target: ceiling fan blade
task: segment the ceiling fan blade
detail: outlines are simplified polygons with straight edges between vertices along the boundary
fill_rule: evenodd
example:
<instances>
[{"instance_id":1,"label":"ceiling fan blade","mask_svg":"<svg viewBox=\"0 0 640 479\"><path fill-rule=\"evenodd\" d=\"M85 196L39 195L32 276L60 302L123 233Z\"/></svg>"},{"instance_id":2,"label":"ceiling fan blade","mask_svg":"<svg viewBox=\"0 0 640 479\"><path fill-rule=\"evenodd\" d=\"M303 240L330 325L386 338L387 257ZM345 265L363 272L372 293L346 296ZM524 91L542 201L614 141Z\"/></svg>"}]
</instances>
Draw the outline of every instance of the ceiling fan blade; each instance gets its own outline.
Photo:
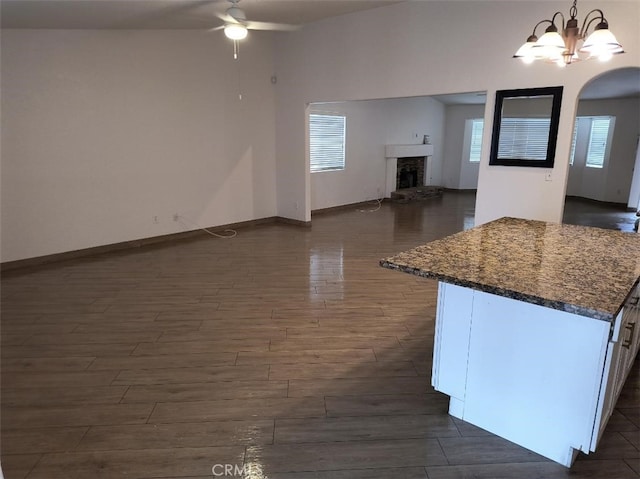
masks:
<instances>
[{"instance_id":1,"label":"ceiling fan blade","mask_svg":"<svg viewBox=\"0 0 640 479\"><path fill-rule=\"evenodd\" d=\"M222 20L226 23L239 23L237 19L228 14L224 11L218 11L213 13L213 15Z\"/></svg>"},{"instance_id":2,"label":"ceiling fan blade","mask_svg":"<svg viewBox=\"0 0 640 479\"><path fill-rule=\"evenodd\" d=\"M222 26L215 27L208 30L206 31L210 32L222 30L225 28L225 25L220 25Z\"/></svg>"},{"instance_id":3,"label":"ceiling fan blade","mask_svg":"<svg viewBox=\"0 0 640 479\"><path fill-rule=\"evenodd\" d=\"M258 30L281 31L295 31L300 29L302 27L299 25L287 24L266 22L248 21L246 24L247 28L253 30Z\"/></svg>"},{"instance_id":4,"label":"ceiling fan blade","mask_svg":"<svg viewBox=\"0 0 640 479\"><path fill-rule=\"evenodd\" d=\"M158 29L171 28L173 23L177 19L189 28L192 28L205 20L197 13L203 9L208 9L224 0L184 0L180 2L160 0L156 2L132 2L132 15L127 19L125 15L118 24L117 28L131 28Z\"/></svg>"}]
</instances>

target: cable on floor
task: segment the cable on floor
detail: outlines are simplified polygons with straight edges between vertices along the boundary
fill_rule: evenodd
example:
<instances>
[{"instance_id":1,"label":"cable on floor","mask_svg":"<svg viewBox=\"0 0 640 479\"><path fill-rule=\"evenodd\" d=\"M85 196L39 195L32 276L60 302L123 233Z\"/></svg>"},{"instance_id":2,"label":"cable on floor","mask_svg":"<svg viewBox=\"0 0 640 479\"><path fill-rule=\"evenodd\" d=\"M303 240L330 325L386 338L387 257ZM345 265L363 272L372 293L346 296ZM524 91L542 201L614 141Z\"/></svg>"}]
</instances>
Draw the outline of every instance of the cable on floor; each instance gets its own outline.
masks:
<instances>
[{"instance_id":1,"label":"cable on floor","mask_svg":"<svg viewBox=\"0 0 640 479\"><path fill-rule=\"evenodd\" d=\"M230 229L225 229L224 232L230 234L226 235L221 235L211 231L208 229L203 227L196 222L189 219L181 215L176 215L176 221L180 222L184 227L189 227L181 220L185 220L190 223L194 226L197 226L200 230L204 231L210 235L218 238L225 239L229 239L233 238L237 236L237 231Z\"/></svg>"},{"instance_id":2,"label":"cable on floor","mask_svg":"<svg viewBox=\"0 0 640 479\"><path fill-rule=\"evenodd\" d=\"M367 209L369 210L361 209L357 210L358 212L365 213L371 213L380 210L383 199L381 197L380 199L376 199L374 200L377 204L377 206L373 209Z\"/></svg>"}]
</instances>

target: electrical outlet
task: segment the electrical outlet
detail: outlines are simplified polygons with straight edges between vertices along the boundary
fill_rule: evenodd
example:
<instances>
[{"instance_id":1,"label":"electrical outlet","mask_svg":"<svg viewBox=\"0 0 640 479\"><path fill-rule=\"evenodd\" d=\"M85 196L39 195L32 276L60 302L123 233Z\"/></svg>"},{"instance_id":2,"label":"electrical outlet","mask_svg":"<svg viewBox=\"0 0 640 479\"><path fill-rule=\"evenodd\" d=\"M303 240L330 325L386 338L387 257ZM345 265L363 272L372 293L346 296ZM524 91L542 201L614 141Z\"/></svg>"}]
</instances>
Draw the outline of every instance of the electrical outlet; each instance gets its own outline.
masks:
<instances>
[{"instance_id":1,"label":"electrical outlet","mask_svg":"<svg viewBox=\"0 0 640 479\"><path fill-rule=\"evenodd\" d=\"M552 181L552 172L547 172L545 176L545 181L550 182Z\"/></svg>"},{"instance_id":2,"label":"electrical outlet","mask_svg":"<svg viewBox=\"0 0 640 479\"><path fill-rule=\"evenodd\" d=\"M152 223L155 224L159 224L159 220L158 216L153 216L152 219Z\"/></svg>"},{"instance_id":3,"label":"electrical outlet","mask_svg":"<svg viewBox=\"0 0 640 479\"><path fill-rule=\"evenodd\" d=\"M176 212L173 216L173 221L176 222L179 220L179 214L177 213Z\"/></svg>"},{"instance_id":4,"label":"electrical outlet","mask_svg":"<svg viewBox=\"0 0 640 479\"><path fill-rule=\"evenodd\" d=\"M295 210L298 210L299 209L299 205L298 202L294 202L294 206Z\"/></svg>"}]
</instances>

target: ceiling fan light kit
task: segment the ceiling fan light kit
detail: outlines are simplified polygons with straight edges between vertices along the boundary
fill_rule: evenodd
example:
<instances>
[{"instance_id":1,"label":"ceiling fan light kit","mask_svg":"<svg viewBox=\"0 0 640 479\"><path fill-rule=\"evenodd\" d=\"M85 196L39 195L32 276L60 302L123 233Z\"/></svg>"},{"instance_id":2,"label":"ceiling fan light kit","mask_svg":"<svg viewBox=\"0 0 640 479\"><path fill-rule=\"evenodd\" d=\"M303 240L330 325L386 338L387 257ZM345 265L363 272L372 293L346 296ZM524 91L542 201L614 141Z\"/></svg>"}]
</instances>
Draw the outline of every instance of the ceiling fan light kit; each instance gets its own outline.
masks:
<instances>
[{"instance_id":1,"label":"ceiling fan light kit","mask_svg":"<svg viewBox=\"0 0 640 479\"><path fill-rule=\"evenodd\" d=\"M225 36L230 39L235 41L244 39L247 37L248 31L246 24L246 16L243 10L238 7L237 2L239 0L231 0L232 6L226 10L226 15L228 20L225 24L224 29Z\"/></svg>"},{"instance_id":2,"label":"ceiling fan light kit","mask_svg":"<svg viewBox=\"0 0 640 479\"><path fill-rule=\"evenodd\" d=\"M248 29L243 25L239 23L227 23L224 28L224 33L226 37L232 40L242 40L246 38L248 33Z\"/></svg>"},{"instance_id":3,"label":"ceiling fan light kit","mask_svg":"<svg viewBox=\"0 0 640 479\"><path fill-rule=\"evenodd\" d=\"M580 60L578 53L588 54L587 59L599 58L602 62L608 60L615 54L625 53L623 48L609 29L608 23L601 9L594 9L587 14L581 28L578 27L577 10L577 0L574 0L570 12L570 19L565 22L565 18L561 12L556 12L550 20L546 19L539 22L535 25L532 33L514 55L525 63L532 63L537 60L541 60L561 66L565 66ZM539 39L536 35L536 28L543 24L549 24L544 33ZM556 25L556 19L559 15L562 21L562 34L560 34ZM589 27L596 21L598 22L593 32L588 36ZM577 49L578 42L584 40L582 47Z\"/></svg>"},{"instance_id":4,"label":"ceiling fan light kit","mask_svg":"<svg viewBox=\"0 0 640 479\"><path fill-rule=\"evenodd\" d=\"M209 31L223 30L226 37L233 41L234 47L234 58L238 59L238 42L246 38L249 30L293 31L298 29L298 26L285 24L254 21L248 21L245 12L238 6L239 0L228 0L231 5L224 13L220 12L216 13L217 17L224 21L224 25L213 28Z\"/></svg>"}]
</instances>

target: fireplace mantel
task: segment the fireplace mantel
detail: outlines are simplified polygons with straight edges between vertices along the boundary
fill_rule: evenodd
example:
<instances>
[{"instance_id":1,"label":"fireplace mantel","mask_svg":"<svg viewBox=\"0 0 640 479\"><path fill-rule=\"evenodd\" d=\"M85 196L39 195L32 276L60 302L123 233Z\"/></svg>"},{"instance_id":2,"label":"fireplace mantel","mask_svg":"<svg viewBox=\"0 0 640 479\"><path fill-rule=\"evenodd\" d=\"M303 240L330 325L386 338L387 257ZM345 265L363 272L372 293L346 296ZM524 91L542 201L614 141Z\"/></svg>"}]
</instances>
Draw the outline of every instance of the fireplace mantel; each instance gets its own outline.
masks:
<instances>
[{"instance_id":1,"label":"fireplace mantel","mask_svg":"<svg viewBox=\"0 0 640 479\"><path fill-rule=\"evenodd\" d=\"M403 158L408 157L433 156L433 145L429 144L400 144L396 145L385 145L385 158Z\"/></svg>"}]
</instances>

